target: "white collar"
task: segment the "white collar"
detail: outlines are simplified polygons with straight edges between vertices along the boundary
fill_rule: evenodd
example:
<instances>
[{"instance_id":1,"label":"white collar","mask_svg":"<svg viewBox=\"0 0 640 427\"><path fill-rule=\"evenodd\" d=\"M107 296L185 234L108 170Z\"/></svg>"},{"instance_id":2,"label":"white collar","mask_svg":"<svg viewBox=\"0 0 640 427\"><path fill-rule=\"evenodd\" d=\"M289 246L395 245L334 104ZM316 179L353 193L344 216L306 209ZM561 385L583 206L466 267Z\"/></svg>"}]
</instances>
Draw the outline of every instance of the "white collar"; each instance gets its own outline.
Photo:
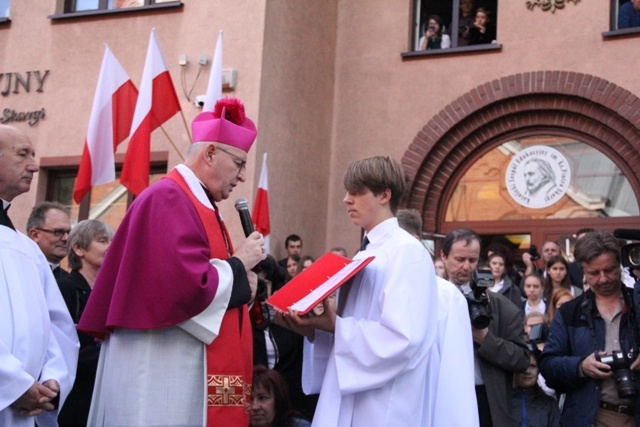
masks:
<instances>
[{"instance_id":1,"label":"white collar","mask_svg":"<svg viewBox=\"0 0 640 427\"><path fill-rule=\"evenodd\" d=\"M193 172L189 167L183 164L178 164L175 168L185 180L190 190L201 204L210 209L215 210L209 199L206 194L202 183Z\"/></svg>"},{"instance_id":2,"label":"white collar","mask_svg":"<svg viewBox=\"0 0 640 427\"><path fill-rule=\"evenodd\" d=\"M393 217L383 221L377 225L367 233L365 235L369 240L369 244L373 245L382 238L386 234L394 229L399 228L397 218Z\"/></svg>"}]
</instances>

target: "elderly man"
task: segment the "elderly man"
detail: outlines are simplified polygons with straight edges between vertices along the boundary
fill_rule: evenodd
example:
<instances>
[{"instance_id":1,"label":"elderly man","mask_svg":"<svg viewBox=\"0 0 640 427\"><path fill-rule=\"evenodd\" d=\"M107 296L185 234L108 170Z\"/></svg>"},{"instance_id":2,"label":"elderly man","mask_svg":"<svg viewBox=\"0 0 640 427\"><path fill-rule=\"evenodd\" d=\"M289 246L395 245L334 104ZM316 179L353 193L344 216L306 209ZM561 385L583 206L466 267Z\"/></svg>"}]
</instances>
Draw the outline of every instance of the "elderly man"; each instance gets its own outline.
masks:
<instances>
[{"instance_id":1,"label":"elderly man","mask_svg":"<svg viewBox=\"0 0 640 427\"><path fill-rule=\"evenodd\" d=\"M68 272L60 267L60 263L67 254L67 244L68 236L71 230L70 219L67 209L61 204L57 202L50 202L46 201L36 205L32 210L27 223L27 233L31 239L35 241L42 251L50 265L56 280L61 279L69 275Z\"/></svg>"},{"instance_id":2,"label":"elderly man","mask_svg":"<svg viewBox=\"0 0 640 427\"><path fill-rule=\"evenodd\" d=\"M474 376L480 422L480 426L518 427L520 423L510 412L510 389L514 373L525 371L529 364L529 354L523 336L522 318L519 309L505 297L498 293L490 293L484 290L487 299L485 309L492 319L487 327L472 321L472 336L474 348L475 369ZM466 296L473 291L471 280L479 261L481 246L479 234L467 227L451 230L444 238L440 255L445 264L446 276Z\"/></svg>"},{"instance_id":3,"label":"elderly man","mask_svg":"<svg viewBox=\"0 0 640 427\"><path fill-rule=\"evenodd\" d=\"M620 248L615 237L608 232L589 232L577 242L574 252L577 261L581 263L589 290L562 306L553 318L549 335L540 360L540 370L549 386L566 395L561 424L568 427L589 425L608 426L637 426L640 421L640 402L638 396L639 375L635 375L635 381L629 376L621 383L617 381L622 368L629 371L632 361L627 358L631 353L635 358L638 353L638 333L632 291L621 283ZM617 374L612 368L611 355L615 362ZM636 369L640 360L636 360L631 367Z\"/></svg>"},{"instance_id":4,"label":"elderly man","mask_svg":"<svg viewBox=\"0 0 640 427\"><path fill-rule=\"evenodd\" d=\"M535 272L546 278L546 267L547 263L552 257L560 255L560 247L558 242L548 240L543 243L540 254L542 263L542 268L537 268L537 260L532 260L531 253L527 252L523 253L522 260L526 267L524 275L526 276Z\"/></svg>"},{"instance_id":5,"label":"elderly man","mask_svg":"<svg viewBox=\"0 0 640 427\"><path fill-rule=\"evenodd\" d=\"M0 198L2 202L0 213L0 426L34 426L36 417L39 426L56 425L57 410L64 402L72 387L75 376L79 344L72 320L47 262L37 245L23 234L17 232L8 216L7 211L14 198L28 191L34 174L38 171L34 149L29 139L14 127L0 125Z\"/></svg>"},{"instance_id":6,"label":"elderly man","mask_svg":"<svg viewBox=\"0 0 640 427\"><path fill-rule=\"evenodd\" d=\"M258 232L251 233L235 250L215 204L228 198L236 185L246 179L245 170L247 154L256 137L255 125L244 114L244 108L238 100L227 98L217 102L214 112L200 113L192 123L193 144L188 150L185 163L177 166L166 177L143 192L132 205L115 235L78 327L82 331L104 338L89 417L89 426L153 425L174 426L218 425L231 426L248 425L252 367L252 332L247 307L257 277L250 270L265 257L263 237Z\"/></svg>"}]
</instances>

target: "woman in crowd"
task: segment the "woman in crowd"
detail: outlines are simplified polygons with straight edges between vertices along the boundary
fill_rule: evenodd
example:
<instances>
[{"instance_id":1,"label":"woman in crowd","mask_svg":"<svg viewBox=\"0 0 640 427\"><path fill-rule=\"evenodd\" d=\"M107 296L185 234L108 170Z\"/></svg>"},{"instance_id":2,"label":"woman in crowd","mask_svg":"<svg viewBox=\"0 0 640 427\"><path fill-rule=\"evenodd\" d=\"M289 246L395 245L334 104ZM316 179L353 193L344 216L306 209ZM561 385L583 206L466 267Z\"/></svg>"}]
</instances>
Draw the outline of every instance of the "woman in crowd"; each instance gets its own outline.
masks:
<instances>
[{"instance_id":1,"label":"woman in crowd","mask_svg":"<svg viewBox=\"0 0 640 427\"><path fill-rule=\"evenodd\" d=\"M71 231L68 238L68 261L71 271L69 275L57 281L73 321L77 324L83 312L100 268L112 239L114 232L108 225L96 220L85 220L78 223ZM99 347L94 338L79 331L78 335L81 345L75 383L60 413L58 420L61 427L70 426L86 426L94 384L99 354Z\"/></svg>"},{"instance_id":2,"label":"woman in crowd","mask_svg":"<svg viewBox=\"0 0 640 427\"><path fill-rule=\"evenodd\" d=\"M315 262L315 259L311 256L308 255L301 257L299 262L298 265L296 274L298 274L303 271L310 267L313 262Z\"/></svg>"},{"instance_id":3,"label":"woman in crowd","mask_svg":"<svg viewBox=\"0 0 640 427\"><path fill-rule=\"evenodd\" d=\"M297 255L289 255L286 260L286 282L287 282L293 278L297 273L298 269L298 265L300 261L300 257Z\"/></svg>"},{"instance_id":4,"label":"woman in crowd","mask_svg":"<svg viewBox=\"0 0 640 427\"><path fill-rule=\"evenodd\" d=\"M488 245L486 250L487 252L486 257L487 259L495 252L501 253L504 257L505 261L505 270L506 274L510 279L513 285L515 285L520 291L523 298L527 297L524 292L523 280L523 276L514 265L513 260L513 251L511 247L503 243L495 241Z\"/></svg>"},{"instance_id":5,"label":"woman in crowd","mask_svg":"<svg viewBox=\"0 0 640 427\"><path fill-rule=\"evenodd\" d=\"M569 291L572 297L576 297L582 293L582 290L572 285L568 274L569 268L568 262L561 256L557 255L549 259L546 266L546 280L544 294L544 299L549 302L555 292L560 289L565 289Z\"/></svg>"},{"instance_id":6,"label":"woman in crowd","mask_svg":"<svg viewBox=\"0 0 640 427\"><path fill-rule=\"evenodd\" d=\"M443 28L442 19L437 15L431 15L428 20L428 21L424 36L420 38L419 44L420 46L420 50L445 49L450 48L451 44L450 37L446 34L443 33Z\"/></svg>"},{"instance_id":7,"label":"woman in crowd","mask_svg":"<svg viewBox=\"0 0 640 427\"><path fill-rule=\"evenodd\" d=\"M254 367L251 401L250 422L250 427L309 427L310 423L296 413L293 409L289 398L286 384L281 376L277 371L259 365Z\"/></svg>"},{"instance_id":8,"label":"woman in crowd","mask_svg":"<svg viewBox=\"0 0 640 427\"><path fill-rule=\"evenodd\" d=\"M565 303L572 300L574 298L569 290L562 288L564 289L559 289L553 293L553 295L549 303L549 323L551 323L553 317L559 308Z\"/></svg>"},{"instance_id":9,"label":"woman in crowd","mask_svg":"<svg viewBox=\"0 0 640 427\"><path fill-rule=\"evenodd\" d=\"M490 255L488 260L490 269L495 281L494 287L489 288L489 290L495 293L499 293L506 297L518 307L520 307L522 302L521 291L512 282L510 278L506 273L506 266L507 262L504 254L497 252L495 252Z\"/></svg>"},{"instance_id":10,"label":"woman in crowd","mask_svg":"<svg viewBox=\"0 0 640 427\"><path fill-rule=\"evenodd\" d=\"M524 289L527 299L522 303L521 307L525 316L532 312L546 313L546 304L543 298L544 279L538 273L533 273L526 276L524 280Z\"/></svg>"}]
</instances>

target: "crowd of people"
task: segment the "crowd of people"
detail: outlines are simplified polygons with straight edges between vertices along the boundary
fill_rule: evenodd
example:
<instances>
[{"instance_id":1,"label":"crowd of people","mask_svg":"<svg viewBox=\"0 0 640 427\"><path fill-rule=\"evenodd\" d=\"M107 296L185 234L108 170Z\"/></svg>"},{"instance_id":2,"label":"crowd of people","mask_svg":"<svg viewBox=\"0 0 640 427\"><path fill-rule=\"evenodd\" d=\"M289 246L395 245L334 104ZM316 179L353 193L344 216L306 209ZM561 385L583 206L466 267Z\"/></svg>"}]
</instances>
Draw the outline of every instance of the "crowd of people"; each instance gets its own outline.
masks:
<instances>
[{"instance_id":1,"label":"crowd of people","mask_svg":"<svg viewBox=\"0 0 640 427\"><path fill-rule=\"evenodd\" d=\"M344 177L346 211L353 225L363 231L363 241L352 259L371 262L309 313L276 310L265 301L316 261L303 253L303 239L294 233L285 239L286 257L279 260L265 253L263 235L254 231L234 246L217 208L246 177L246 158L258 132L237 99L226 99L192 121L193 141L185 161L135 199L116 232L98 220L83 220L72 227L68 210L60 203L44 202L33 207L25 235L16 230L7 213L15 197L27 192L38 168L32 143L16 128L0 125L0 320L0 425L15 426L189 426L204 425L269 427L342 426L632 426L640 423L638 338L640 301L622 279L620 244L610 233L592 229L578 230L573 263L561 256L559 243L550 241L522 255L523 271L516 269L509 248L496 242L483 249L481 236L469 228L456 228L445 235L434 258L423 245L421 212L399 208L407 183L401 164L389 157L377 156L350 163ZM336 247L329 251L347 258L347 250ZM66 256L69 272L60 264Z\"/></svg>"}]
</instances>

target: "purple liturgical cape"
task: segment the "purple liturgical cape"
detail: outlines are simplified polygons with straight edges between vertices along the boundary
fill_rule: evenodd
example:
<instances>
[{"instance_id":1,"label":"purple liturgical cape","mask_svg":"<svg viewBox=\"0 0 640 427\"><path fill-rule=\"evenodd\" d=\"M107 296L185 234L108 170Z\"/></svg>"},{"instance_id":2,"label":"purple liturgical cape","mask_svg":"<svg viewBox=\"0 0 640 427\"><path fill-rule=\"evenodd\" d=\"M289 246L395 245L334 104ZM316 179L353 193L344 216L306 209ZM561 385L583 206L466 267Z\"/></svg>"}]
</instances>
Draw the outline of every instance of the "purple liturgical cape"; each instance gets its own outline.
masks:
<instances>
[{"instance_id":1,"label":"purple liturgical cape","mask_svg":"<svg viewBox=\"0 0 640 427\"><path fill-rule=\"evenodd\" d=\"M183 190L172 180L164 179L145 190L134 202L119 227L109 248L84 312L77 329L102 339L116 327L132 329L152 329L175 325L194 317L211 304L218 288L218 272L210 262L210 246L202 223L193 204Z\"/></svg>"}]
</instances>

